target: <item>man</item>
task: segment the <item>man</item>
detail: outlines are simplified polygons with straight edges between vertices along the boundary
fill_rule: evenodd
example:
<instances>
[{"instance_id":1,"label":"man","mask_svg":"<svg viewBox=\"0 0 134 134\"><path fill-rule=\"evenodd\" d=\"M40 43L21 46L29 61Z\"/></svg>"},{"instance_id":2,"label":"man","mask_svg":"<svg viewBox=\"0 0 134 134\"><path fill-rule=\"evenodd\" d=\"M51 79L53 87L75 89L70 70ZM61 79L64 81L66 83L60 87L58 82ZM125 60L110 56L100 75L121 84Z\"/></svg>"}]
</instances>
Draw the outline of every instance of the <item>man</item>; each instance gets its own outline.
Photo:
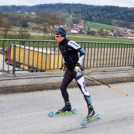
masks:
<instances>
[{"instance_id":1,"label":"man","mask_svg":"<svg viewBox=\"0 0 134 134\"><path fill-rule=\"evenodd\" d=\"M66 39L66 33L64 29L62 28L60 28L56 30L55 35L56 42L60 43L59 44L59 48L62 54L65 63L63 64L61 69L66 71L60 88L61 90L62 95L65 102L65 106L57 112L60 112L71 111L71 104L69 100L69 96L67 91L67 87L71 81L72 81L74 77L76 81L78 85L78 86L82 92L86 101L88 109L88 113L87 118L91 118L95 113L95 112L92 105L91 104L91 98L89 94L85 88L84 79L83 72L82 74L82 69L81 65L84 58L85 52L80 46L80 45L75 42L71 40ZM79 58L78 53L80 53L80 57Z\"/></svg>"}]
</instances>

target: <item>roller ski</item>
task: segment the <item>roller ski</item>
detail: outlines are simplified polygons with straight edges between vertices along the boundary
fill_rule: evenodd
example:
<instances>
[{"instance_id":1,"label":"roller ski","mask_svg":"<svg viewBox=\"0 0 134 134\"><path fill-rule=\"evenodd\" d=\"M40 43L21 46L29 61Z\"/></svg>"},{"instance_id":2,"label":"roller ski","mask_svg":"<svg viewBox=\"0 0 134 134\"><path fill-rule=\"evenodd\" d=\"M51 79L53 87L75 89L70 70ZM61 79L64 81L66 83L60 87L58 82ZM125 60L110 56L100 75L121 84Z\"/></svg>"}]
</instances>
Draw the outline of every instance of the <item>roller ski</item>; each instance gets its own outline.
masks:
<instances>
[{"instance_id":1,"label":"roller ski","mask_svg":"<svg viewBox=\"0 0 134 134\"><path fill-rule=\"evenodd\" d=\"M77 110L75 109L71 110L71 106L70 103L66 103L64 107L56 112L57 113L52 112L52 111L47 114L49 115L47 116L52 117L56 115L64 114L71 113L76 114L77 112Z\"/></svg>"},{"instance_id":2,"label":"roller ski","mask_svg":"<svg viewBox=\"0 0 134 134\"><path fill-rule=\"evenodd\" d=\"M86 126L87 123L97 119L101 119L100 115L98 113L96 116L92 116L92 117L85 119L87 120L82 120L81 123L82 126Z\"/></svg>"},{"instance_id":3,"label":"roller ski","mask_svg":"<svg viewBox=\"0 0 134 134\"><path fill-rule=\"evenodd\" d=\"M94 114L95 116L95 112L92 105L90 104L88 107L88 114L86 118L86 120L82 120L81 122L82 126L84 126L88 123L86 122L89 122L96 119L100 119L100 117L98 113L95 117Z\"/></svg>"}]
</instances>

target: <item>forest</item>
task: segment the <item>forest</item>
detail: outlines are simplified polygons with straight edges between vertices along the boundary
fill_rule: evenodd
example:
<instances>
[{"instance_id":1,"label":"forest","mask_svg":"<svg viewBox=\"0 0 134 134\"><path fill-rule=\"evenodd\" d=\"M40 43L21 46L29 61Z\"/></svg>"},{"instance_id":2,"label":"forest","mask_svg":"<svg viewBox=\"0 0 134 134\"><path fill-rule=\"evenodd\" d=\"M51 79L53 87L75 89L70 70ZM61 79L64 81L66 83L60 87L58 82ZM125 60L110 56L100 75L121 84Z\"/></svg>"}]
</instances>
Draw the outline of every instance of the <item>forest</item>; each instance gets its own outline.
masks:
<instances>
[{"instance_id":1,"label":"forest","mask_svg":"<svg viewBox=\"0 0 134 134\"><path fill-rule=\"evenodd\" d=\"M35 13L39 16L38 17L32 18L29 17L25 18L28 21L35 22L39 24L42 20L40 16L41 14L46 13L51 13L49 14L56 13L57 15L65 18L71 16L73 21L73 23L79 23L80 20L84 20L87 21L100 23L105 24L122 27L132 29L134 29L134 8L121 7L113 6L98 6L82 4L66 4L58 3L56 4L44 4L32 6L14 6L16 5L8 6L0 6L0 10L5 13L6 13L5 16L11 20L13 24L13 25L17 25L21 24L20 21L24 22L24 17L17 17L13 14L19 11L22 12L37 12Z\"/></svg>"}]
</instances>

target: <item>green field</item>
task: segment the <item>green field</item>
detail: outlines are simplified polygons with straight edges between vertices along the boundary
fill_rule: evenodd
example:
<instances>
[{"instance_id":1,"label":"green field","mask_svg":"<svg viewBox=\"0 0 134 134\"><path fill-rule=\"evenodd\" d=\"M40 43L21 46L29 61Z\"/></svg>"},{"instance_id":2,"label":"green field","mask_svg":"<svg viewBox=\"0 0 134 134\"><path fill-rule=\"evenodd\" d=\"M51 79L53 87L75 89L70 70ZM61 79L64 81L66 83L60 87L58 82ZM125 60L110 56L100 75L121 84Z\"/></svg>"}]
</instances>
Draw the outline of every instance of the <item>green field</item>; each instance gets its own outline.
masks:
<instances>
[{"instance_id":1,"label":"green field","mask_svg":"<svg viewBox=\"0 0 134 134\"><path fill-rule=\"evenodd\" d=\"M134 40L128 39L119 38L111 37L103 37L99 36L98 37L96 36L79 35L70 35L68 34L67 38L71 40L82 42L80 41L85 41L89 42L87 41L92 42L110 42L125 43L134 43ZM31 35L30 39L28 40L53 40L55 39L51 39L53 38L49 36L36 36L38 35L34 36ZM13 35L9 35L8 38L9 39L15 39L17 38L13 38ZM3 39L1 35L0 34L0 39Z\"/></svg>"},{"instance_id":2,"label":"green field","mask_svg":"<svg viewBox=\"0 0 134 134\"><path fill-rule=\"evenodd\" d=\"M84 41L97 42L109 42L122 43L134 43L134 40L126 39L119 38L109 37L102 37L98 36L100 37L91 36L87 36L85 37L69 37L69 39L77 41Z\"/></svg>"},{"instance_id":3,"label":"green field","mask_svg":"<svg viewBox=\"0 0 134 134\"><path fill-rule=\"evenodd\" d=\"M15 15L17 15L25 17L28 17L35 18L39 16L35 14L26 14L18 13Z\"/></svg>"},{"instance_id":4,"label":"green field","mask_svg":"<svg viewBox=\"0 0 134 134\"><path fill-rule=\"evenodd\" d=\"M67 24L72 24L73 20L72 21L72 17L66 17L65 20Z\"/></svg>"},{"instance_id":5,"label":"green field","mask_svg":"<svg viewBox=\"0 0 134 134\"><path fill-rule=\"evenodd\" d=\"M78 41L83 41L98 42L110 42L125 43L134 43L134 40L126 39L119 38L109 37L103 37L99 36L99 37L94 36L90 36L84 35L86 36L82 35L68 35L67 38L71 40ZM53 40L52 37L48 36L31 36L31 40Z\"/></svg>"},{"instance_id":6,"label":"green field","mask_svg":"<svg viewBox=\"0 0 134 134\"><path fill-rule=\"evenodd\" d=\"M120 28L118 27L109 25L97 23L91 22L87 21L89 22L84 22L84 26L89 27L91 29L102 29L113 30L117 28Z\"/></svg>"}]
</instances>

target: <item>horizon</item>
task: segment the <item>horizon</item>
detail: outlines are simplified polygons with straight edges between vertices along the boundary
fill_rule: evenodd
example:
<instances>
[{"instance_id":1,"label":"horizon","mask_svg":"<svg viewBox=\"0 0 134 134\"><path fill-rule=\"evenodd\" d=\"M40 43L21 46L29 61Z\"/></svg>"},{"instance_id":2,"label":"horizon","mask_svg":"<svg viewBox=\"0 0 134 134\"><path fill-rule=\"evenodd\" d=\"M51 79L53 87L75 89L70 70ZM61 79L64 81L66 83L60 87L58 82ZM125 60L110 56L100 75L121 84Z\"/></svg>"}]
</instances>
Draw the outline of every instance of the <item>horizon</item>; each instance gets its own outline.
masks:
<instances>
[{"instance_id":1,"label":"horizon","mask_svg":"<svg viewBox=\"0 0 134 134\"><path fill-rule=\"evenodd\" d=\"M134 7L121 6L115 5L97 5L93 4L95 5L91 4L88 4L84 3L86 4L80 3L64 3L61 2L57 3L46 3L42 4L28 5L0 5L0 7L5 6L28 6L28 7L42 5L47 5L52 4L50 5L63 4L79 4L83 5L96 6L111 6L125 8L134 8Z\"/></svg>"},{"instance_id":2,"label":"horizon","mask_svg":"<svg viewBox=\"0 0 134 134\"><path fill-rule=\"evenodd\" d=\"M27 0L19 1L21 0L16 0L13 2L9 0L5 0L7 1L0 1L0 6L33 6L40 5L53 4L81 4L97 6L114 6L121 7L134 8L134 1L132 0L127 0L127 3L126 0L118 0L118 2L115 0L108 0L110 1L105 0L101 0L101 1L102 2L98 3L99 0L90 1L90 0L89 1L85 0L64 0L64 3L60 0L49 0L49 2L45 2L44 4L44 0L37 0L39 1L31 0Z\"/></svg>"}]
</instances>

